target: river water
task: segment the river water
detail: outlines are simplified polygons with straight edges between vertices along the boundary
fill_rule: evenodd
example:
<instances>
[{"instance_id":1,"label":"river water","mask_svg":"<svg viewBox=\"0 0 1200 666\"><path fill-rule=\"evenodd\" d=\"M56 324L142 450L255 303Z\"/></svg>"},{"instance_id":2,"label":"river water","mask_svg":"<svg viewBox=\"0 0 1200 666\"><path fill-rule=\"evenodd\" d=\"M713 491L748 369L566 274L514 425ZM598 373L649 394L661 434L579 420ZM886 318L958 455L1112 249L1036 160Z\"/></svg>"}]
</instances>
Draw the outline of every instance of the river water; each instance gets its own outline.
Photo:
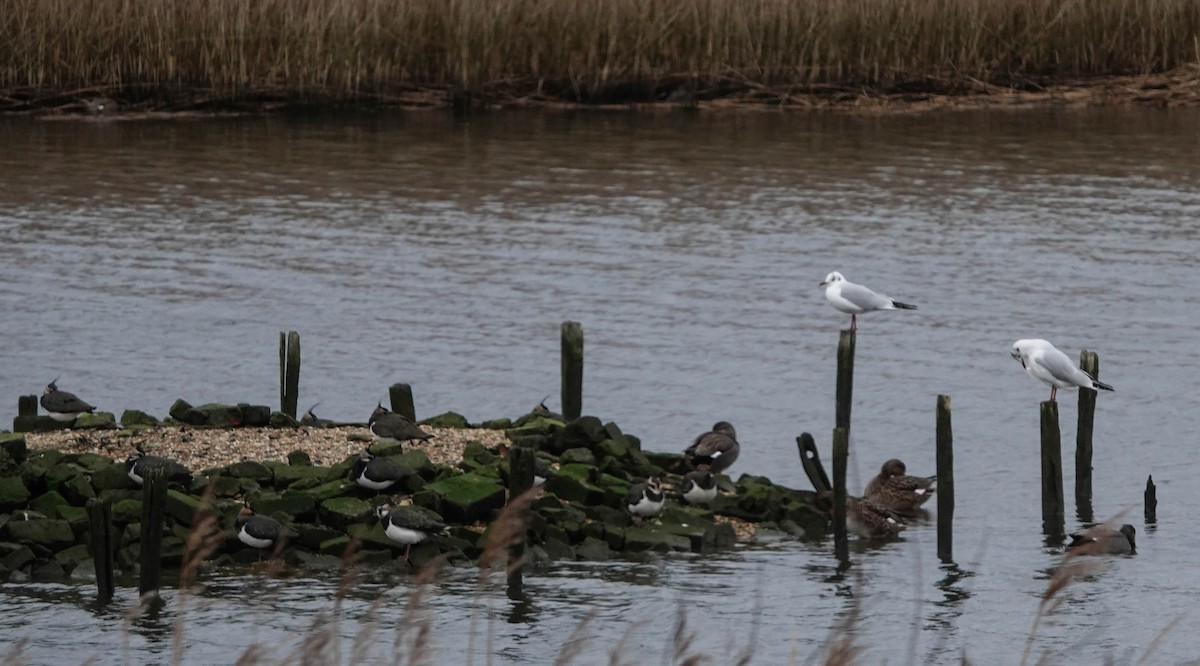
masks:
<instances>
[{"instance_id":1,"label":"river water","mask_svg":"<svg viewBox=\"0 0 1200 666\"><path fill-rule=\"evenodd\" d=\"M806 488L793 441L811 431L826 457L832 428L836 338L848 318L827 305L817 284L832 269L921 309L868 314L859 322L849 485L856 491L890 456L904 459L913 473L933 474L935 396L953 397L957 486L954 567L937 562L933 524L915 524L899 542L854 550L852 570L838 575L828 542L774 541L718 554L601 565L559 564L529 577L530 601L517 605L470 570L449 570L427 592L418 612L406 608L412 577L367 571L335 612L336 574L299 579L215 571L200 597L169 597L162 613L127 622L136 594L126 587L110 608L95 608L90 584L15 584L0 586L0 645L27 638L21 652L30 663L152 663L170 661L181 607L186 663L231 663L255 641L281 659L320 623L331 623L346 664L356 636L377 627L371 647L386 656L404 618L429 618L434 663L550 663L564 644L580 650L573 663L668 663L679 618L695 636L691 649L726 664L752 644L754 664L814 663L833 637L852 636L868 663L1018 663L1031 633L1030 656L1066 663L1182 662L1200 657L1194 609L1200 535L1189 522L1200 500L1200 459L1194 454L1200 291L1200 111L1140 109L902 114L891 116L747 113L508 113L457 119L437 113L384 116L107 121L0 118L0 340L0 423L15 415L18 395L36 393L51 379L107 411L137 408L163 416L172 401L278 403L278 331L301 331L301 407L320 401L323 418L362 422L394 381L412 384L419 418L454 409L474 421L522 414L547 394L557 408L559 325L582 321L586 337L584 411L618 423L652 450L679 450L718 419L734 422L744 449L735 470ZM1032 627L1060 549L1046 544L1039 515L1038 405L1049 393L1007 355L1013 340L1046 337L1074 358L1083 347L1099 351L1102 379L1117 388L1097 398L1094 510L1098 520L1119 514L1138 527L1138 555L1107 561L1061 593L1065 601ZM1076 394L1060 395L1070 503ZM1144 526L1140 502L1148 474L1159 484L1159 524ZM1068 508L1067 529L1082 525Z\"/></svg>"}]
</instances>

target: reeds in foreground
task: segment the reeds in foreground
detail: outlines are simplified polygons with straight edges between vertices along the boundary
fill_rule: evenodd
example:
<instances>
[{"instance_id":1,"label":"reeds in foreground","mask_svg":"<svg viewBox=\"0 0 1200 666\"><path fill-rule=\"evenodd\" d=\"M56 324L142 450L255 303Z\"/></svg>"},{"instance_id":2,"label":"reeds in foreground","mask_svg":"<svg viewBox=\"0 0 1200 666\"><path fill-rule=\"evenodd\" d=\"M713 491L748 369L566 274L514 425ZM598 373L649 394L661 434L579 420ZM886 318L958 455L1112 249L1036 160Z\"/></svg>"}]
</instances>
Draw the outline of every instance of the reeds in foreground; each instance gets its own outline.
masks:
<instances>
[{"instance_id":1,"label":"reeds in foreground","mask_svg":"<svg viewBox=\"0 0 1200 666\"><path fill-rule=\"evenodd\" d=\"M1195 0L595 0L575 2L553 0L181 0L177 2L132 2L125 0L0 0L0 89L11 100L85 90L128 98L187 99L192 105L269 96L300 100L394 100L421 90L453 91L488 98L527 96L590 102L654 100L681 86L715 96L762 87L929 90L966 85L1024 86L1095 76L1163 72L1200 61L1200 3Z\"/></svg>"}]
</instances>

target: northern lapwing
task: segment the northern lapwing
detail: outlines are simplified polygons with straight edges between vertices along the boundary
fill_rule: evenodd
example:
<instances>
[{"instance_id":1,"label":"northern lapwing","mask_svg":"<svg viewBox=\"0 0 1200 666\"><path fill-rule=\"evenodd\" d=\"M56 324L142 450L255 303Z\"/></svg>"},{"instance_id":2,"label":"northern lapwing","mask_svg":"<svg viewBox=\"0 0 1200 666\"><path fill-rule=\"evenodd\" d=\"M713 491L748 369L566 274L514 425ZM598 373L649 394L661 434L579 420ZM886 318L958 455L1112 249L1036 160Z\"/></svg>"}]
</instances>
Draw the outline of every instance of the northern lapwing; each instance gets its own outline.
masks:
<instances>
[{"instance_id":1,"label":"northern lapwing","mask_svg":"<svg viewBox=\"0 0 1200 666\"><path fill-rule=\"evenodd\" d=\"M680 491L683 498L688 504L699 505L710 503L718 494L715 475L708 468L704 467L688 473L684 476Z\"/></svg>"},{"instance_id":2,"label":"northern lapwing","mask_svg":"<svg viewBox=\"0 0 1200 666\"><path fill-rule=\"evenodd\" d=\"M376 456L368 450L364 450L351 469L351 476L358 485L376 491L387 489L396 483L407 479L413 475L414 471L406 466L390 459Z\"/></svg>"},{"instance_id":3,"label":"northern lapwing","mask_svg":"<svg viewBox=\"0 0 1200 666\"><path fill-rule=\"evenodd\" d=\"M932 486L936 483L936 476L921 477L906 475L906 465L898 459L890 459L882 465L880 473L869 482L864 491L864 498L883 508L909 518L918 517L923 513L921 506L930 499L937 490Z\"/></svg>"},{"instance_id":4,"label":"northern lapwing","mask_svg":"<svg viewBox=\"0 0 1200 666\"><path fill-rule=\"evenodd\" d=\"M264 550L273 547L288 534L286 528L278 521L268 516L257 514L248 506L244 506L241 510L236 520L237 537L243 544L259 550L260 559Z\"/></svg>"},{"instance_id":5,"label":"northern lapwing","mask_svg":"<svg viewBox=\"0 0 1200 666\"><path fill-rule=\"evenodd\" d=\"M57 377L46 386L40 399L40 403L42 407L52 419L62 422L71 422L84 413L92 413L96 408L85 402L72 393L59 390L56 384Z\"/></svg>"},{"instance_id":6,"label":"northern lapwing","mask_svg":"<svg viewBox=\"0 0 1200 666\"><path fill-rule=\"evenodd\" d=\"M838 310L852 315L852 321L848 332L857 332L857 315L880 310L893 310L897 309L916 310L917 306L896 301L889 297L879 294L864 286L846 280L841 273L836 271L828 274L818 285L824 289L827 301Z\"/></svg>"},{"instance_id":7,"label":"northern lapwing","mask_svg":"<svg viewBox=\"0 0 1200 666\"><path fill-rule=\"evenodd\" d=\"M386 504L377 507L375 513L387 537L393 541L405 545L403 559L408 562L411 546L431 536L448 532L450 528L431 512L405 504L398 506Z\"/></svg>"},{"instance_id":8,"label":"northern lapwing","mask_svg":"<svg viewBox=\"0 0 1200 666\"><path fill-rule=\"evenodd\" d=\"M390 411L379 403L370 416L368 423L371 432L377 439L388 439L400 441L425 440L432 438L431 434L425 432L412 421L402 415Z\"/></svg>"},{"instance_id":9,"label":"northern lapwing","mask_svg":"<svg viewBox=\"0 0 1200 666\"><path fill-rule=\"evenodd\" d=\"M1124 524L1118 529L1114 529L1101 525L1090 528L1071 534L1072 541L1067 548L1068 552L1077 555L1126 554L1136 554L1135 534L1137 530L1130 524Z\"/></svg>"},{"instance_id":10,"label":"northern lapwing","mask_svg":"<svg viewBox=\"0 0 1200 666\"><path fill-rule=\"evenodd\" d=\"M656 516L661 513L665 505L665 495L658 477L650 477L643 483L634 484L626 495L625 502L627 510L636 519L646 518Z\"/></svg>"},{"instance_id":11,"label":"northern lapwing","mask_svg":"<svg viewBox=\"0 0 1200 666\"><path fill-rule=\"evenodd\" d=\"M868 500L847 495L846 500L846 530L868 540L882 540L896 537L906 525L894 514ZM825 491L817 494L814 506L833 515L833 492Z\"/></svg>"},{"instance_id":12,"label":"northern lapwing","mask_svg":"<svg viewBox=\"0 0 1200 666\"><path fill-rule=\"evenodd\" d=\"M186 466L171 459L145 454L141 448L137 448L136 452L127 457L125 464L127 475L139 486L143 484L146 471L151 468L164 468L167 480L186 484L192 482L192 475Z\"/></svg>"},{"instance_id":13,"label":"northern lapwing","mask_svg":"<svg viewBox=\"0 0 1200 666\"><path fill-rule=\"evenodd\" d=\"M300 417L300 425L313 426L318 425L319 420L313 410L321 403L315 403Z\"/></svg>"},{"instance_id":14,"label":"northern lapwing","mask_svg":"<svg viewBox=\"0 0 1200 666\"><path fill-rule=\"evenodd\" d=\"M1051 386L1050 402L1056 402L1056 393L1058 389L1068 389L1083 388L1097 391L1101 390L1114 391L1112 386L1098 381L1081 369L1064 353L1056 348L1048 341L1041 339L1022 339L1013 343L1010 350L1011 356L1019 362L1029 375Z\"/></svg>"},{"instance_id":15,"label":"northern lapwing","mask_svg":"<svg viewBox=\"0 0 1200 666\"><path fill-rule=\"evenodd\" d=\"M532 414L545 418L566 422L565 417L561 414L551 411L545 404L545 400L549 398L549 396L545 396L531 411Z\"/></svg>"},{"instance_id":16,"label":"northern lapwing","mask_svg":"<svg viewBox=\"0 0 1200 666\"><path fill-rule=\"evenodd\" d=\"M548 463L543 459L539 457L535 457L534 462L534 477L533 484L535 487L543 485L546 481L554 475L554 471Z\"/></svg>"},{"instance_id":17,"label":"northern lapwing","mask_svg":"<svg viewBox=\"0 0 1200 666\"><path fill-rule=\"evenodd\" d=\"M727 421L716 422L711 431L702 434L695 439L692 445L685 449L684 454L691 466L696 469L705 466L714 474L718 474L729 468L736 461L740 451L740 446L737 440L735 428Z\"/></svg>"}]
</instances>

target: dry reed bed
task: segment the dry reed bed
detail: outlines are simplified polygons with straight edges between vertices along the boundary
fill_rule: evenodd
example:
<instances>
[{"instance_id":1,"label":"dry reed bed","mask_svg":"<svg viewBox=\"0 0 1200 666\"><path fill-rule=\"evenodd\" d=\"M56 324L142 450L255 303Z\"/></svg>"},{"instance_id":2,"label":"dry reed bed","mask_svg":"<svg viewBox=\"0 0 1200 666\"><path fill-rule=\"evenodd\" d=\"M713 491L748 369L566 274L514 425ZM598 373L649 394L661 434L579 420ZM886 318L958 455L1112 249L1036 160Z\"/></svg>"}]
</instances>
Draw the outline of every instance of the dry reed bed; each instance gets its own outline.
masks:
<instances>
[{"instance_id":1,"label":"dry reed bed","mask_svg":"<svg viewBox=\"0 0 1200 666\"><path fill-rule=\"evenodd\" d=\"M593 102L654 100L682 87L708 98L790 86L808 90L950 91L981 85L1026 87L1091 77L1161 73L1200 62L1200 0L576 0L254 0L183 0L179 2L120 0L0 0L0 90L7 91L7 105L45 95L84 90L133 99L184 97L226 101L268 96L296 99L435 103L457 92L488 99L526 97Z\"/></svg>"}]
</instances>

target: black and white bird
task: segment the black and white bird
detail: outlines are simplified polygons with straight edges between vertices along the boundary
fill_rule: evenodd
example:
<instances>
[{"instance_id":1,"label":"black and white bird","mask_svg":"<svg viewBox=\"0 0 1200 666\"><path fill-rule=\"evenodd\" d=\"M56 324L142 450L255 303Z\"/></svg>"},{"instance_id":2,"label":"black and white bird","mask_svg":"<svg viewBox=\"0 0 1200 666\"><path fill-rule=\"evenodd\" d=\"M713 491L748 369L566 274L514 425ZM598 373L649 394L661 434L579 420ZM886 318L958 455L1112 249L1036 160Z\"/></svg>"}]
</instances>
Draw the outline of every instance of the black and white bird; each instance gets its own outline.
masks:
<instances>
[{"instance_id":1,"label":"black and white bird","mask_svg":"<svg viewBox=\"0 0 1200 666\"><path fill-rule=\"evenodd\" d=\"M262 551L275 545L279 540L287 535L287 530L282 524L268 516L257 514L247 505L240 512L235 524L237 529L237 538L246 545L259 550L260 559Z\"/></svg>"},{"instance_id":2,"label":"black and white bird","mask_svg":"<svg viewBox=\"0 0 1200 666\"><path fill-rule=\"evenodd\" d=\"M315 415L314 410L320 403L315 403L301 416L300 421L301 425L312 426L317 425L319 421L318 417Z\"/></svg>"},{"instance_id":3,"label":"black and white bird","mask_svg":"<svg viewBox=\"0 0 1200 666\"><path fill-rule=\"evenodd\" d=\"M414 474L413 470L402 464L384 457L375 456L368 450L364 450L351 469L351 476L357 484L366 488L377 491L387 489L398 482L406 480Z\"/></svg>"},{"instance_id":4,"label":"black and white bird","mask_svg":"<svg viewBox=\"0 0 1200 666\"><path fill-rule=\"evenodd\" d=\"M377 439L388 439L400 441L425 440L432 439L432 435L424 431L412 421L400 414L394 413L383 407L380 402L370 416L368 423L371 432Z\"/></svg>"},{"instance_id":5,"label":"black and white bird","mask_svg":"<svg viewBox=\"0 0 1200 666\"><path fill-rule=\"evenodd\" d=\"M1072 541L1068 546L1068 552L1076 555L1125 554L1136 554L1135 534L1137 530L1130 524L1124 524L1118 529L1113 529L1103 525L1093 527L1071 534Z\"/></svg>"},{"instance_id":6,"label":"black and white bird","mask_svg":"<svg viewBox=\"0 0 1200 666\"><path fill-rule=\"evenodd\" d=\"M892 310L897 309L916 310L917 306L897 301L889 297L879 294L864 286L846 280L841 273L836 271L828 274L819 285L824 288L827 301L838 310L853 315L849 332L855 332L857 328L857 315L880 310Z\"/></svg>"},{"instance_id":7,"label":"black and white bird","mask_svg":"<svg viewBox=\"0 0 1200 666\"><path fill-rule=\"evenodd\" d=\"M173 481L187 484L192 481L192 475L186 466L171 459L145 454L139 447L136 452L127 457L125 464L127 475L139 486L143 484L146 471L151 468L164 468L167 481Z\"/></svg>"},{"instance_id":8,"label":"black and white bird","mask_svg":"<svg viewBox=\"0 0 1200 666\"><path fill-rule=\"evenodd\" d=\"M650 477L643 483L634 484L627 494L625 500L627 511L636 518L644 518L656 516L661 513L665 505L665 495L658 477Z\"/></svg>"},{"instance_id":9,"label":"black and white bird","mask_svg":"<svg viewBox=\"0 0 1200 666\"><path fill-rule=\"evenodd\" d=\"M696 505L710 503L718 494L715 475L707 467L687 473L683 478L683 482L680 488L681 495L688 504Z\"/></svg>"},{"instance_id":10,"label":"black and white bird","mask_svg":"<svg viewBox=\"0 0 1200 666\"><path fill-rule=\"evenodd\" d=\"M937 476L928 476L924 477L907 475L906 465L900 459L890 459L882 465L880 473L868 483L864 491L864 498L883 508L894 512L906 518L914 518L923 515L922 505L932 497L936 490L933 486L936 482Z\"/></svg>"},{"instance_id":11,"label":"black and white bird","mask_svg":"<svg viewBox=\"0 0 1200 666\"><path fill-rule=\"evenodd\" d=\"M435 534L446 534L450 528L431 512L408 505L393 506L385 504L377 507L375 513L387 537L393 541L405 545L403 560L408 561L412 544L416 544Z\"/></svg>"},{"instance_id":12,"label":"black and white bird","mask_svg":"<svg viewBox=\"0 0 1200 666\"><path fill-rule=\"evenodd\" d=\"M1020 362L1029 375L1051 386L1050 402L1056 402L1056 393L1058 389L1086 388L1093 390L1101 390L1114 391L1113 387L1097 380L1074 364L1068 356L1043 339L1022 339L1013 343L1010 352L1013 358Z\"/></svg>"},{"instance_id":13,"label":"black and white bird","mask_svg":"<svg viewBox=\"0 0 1200 666\"><path fill-rule=\"evenodd\" d=\"M735 429L730 423L722 421L716 423L710 431L699 435L684 453L691 467L698 469L702 466L706 466L713 474L718 474L726 470L736 461L740 451Z\"/></svg>"},{"instance_id":14,"label":"black and white bird","mask_svg":"<svg viewBox=\"0 0 1200 666\"><path fill-rule=\"evenodd\" d=\"M92 413L96 408L71 393L59 390L56 384L57 377L46 386L40 399L40 403L42 407L52 419L62 422L71 422L84 413Z\"/></svg>"}]
</instances>

